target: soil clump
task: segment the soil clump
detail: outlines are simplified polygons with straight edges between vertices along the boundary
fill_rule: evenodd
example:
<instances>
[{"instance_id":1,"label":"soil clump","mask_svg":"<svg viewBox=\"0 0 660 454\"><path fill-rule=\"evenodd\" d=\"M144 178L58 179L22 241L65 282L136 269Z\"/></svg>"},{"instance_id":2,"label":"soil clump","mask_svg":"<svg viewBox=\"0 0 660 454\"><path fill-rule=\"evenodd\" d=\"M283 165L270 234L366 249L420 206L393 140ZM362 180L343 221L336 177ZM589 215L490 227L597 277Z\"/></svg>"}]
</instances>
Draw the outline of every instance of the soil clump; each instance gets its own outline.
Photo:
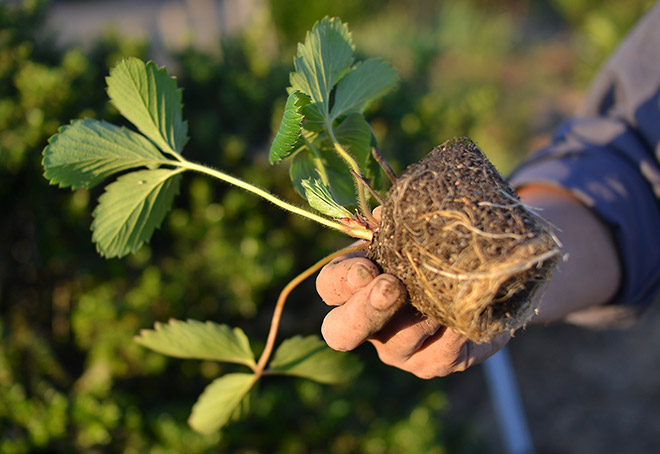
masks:
<instances>
[{"instance_id":1,"label":"soil clump","mask_svg":"<svg viewBox=\"0 0 660 454\"><path fill-rule=\"evenodd\" d=\"M533 297L550 277L560 257L559 246L547 223L521 203L515 192L475 144L468 138L454 138L435 148L425 158L409 167L390 190L381 212L381 222L366 256L378 264L384 272L394 275L405 284L411 304L422 314L435 319L477 343L486 342L507 331L512 332L524 325L534 312Z\"/></svg>"}]
</instances>

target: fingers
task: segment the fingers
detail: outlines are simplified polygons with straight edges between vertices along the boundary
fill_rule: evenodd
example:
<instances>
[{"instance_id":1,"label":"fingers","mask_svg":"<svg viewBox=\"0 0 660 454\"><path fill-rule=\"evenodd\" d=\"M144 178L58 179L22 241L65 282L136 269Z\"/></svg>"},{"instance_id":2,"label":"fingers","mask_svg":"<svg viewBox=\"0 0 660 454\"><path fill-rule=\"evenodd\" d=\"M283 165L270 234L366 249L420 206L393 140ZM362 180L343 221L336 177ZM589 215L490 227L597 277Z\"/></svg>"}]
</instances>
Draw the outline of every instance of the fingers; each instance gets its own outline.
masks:
<instances>
[{"instance_id":1,"label":"fingers","mask_svg":"<svg viewBox=\"0 0 660 454\"><path fill-rule=\"evenodd\" d=\"M353 255L345 255L334 260L321 269L317 278L316 283L317 291L325 303L332 306L342 305L358 291L366 286L379 274L379 270L375 264L366 258Z\"/></svg>"},{"instance_id":2,"label":"fingers","mask_svg":"<svg viewBox=\"0 0 660 454\"><path fill-rule=\"evenodd\" d=\"M329 312L323 322L321 330L326 343L335 350L344 351L352 350L383 328L405 301L405 291L400 281L389 274L381 274L359 290L342 305Z\"/></svg>"},{"instance_id":3,"label":"fingers","mask_svg":"<svg viewBox=\"0 0 660 454\"><path fill-rule=\"evenodd\" d=\"M444 327L438 322L423 316L409 304L403 306L391 320L377 333L369 340L375 345L378 351L379 346L386 346L386 349L382 349L388 358L389 362L404 362L418 350L419 350L429 337L433 336L440 331L444 330Z\"/></svg>"},{"instance_id":4,"label":"fingers","mask_svg":"<svg viewBox=\"0 0 660 454\"><path fill-rule=\"evenodd\" d=\"M376 220L380 222L381 218L382 210L382 206L378 206L373 210L372 214Z\"/></svg>"},{"instance_id":5,"label":"fingers","mask_svg":"<svg viewBox=\"0 0 660 454\"><path fill-rule=\"evenodd\" d=\"M511 337L508 333L500 336L488 343L476 344L450 329L440 328L434 334L426 336L422 333L418 341L419 348L415 349L405 344L415 339L414 325L401 331L397 335L385 340L378 338L371 340L381 360L387 364L409 372L423 379L446 376L452 373L463 371L484 361L506 345ZM407 329L412 332L404 333Z\"/></svg>"},{"instance_id":6,"label":"fingers","mask_svg":"<svg viewBox=\"0 0 660 454\"><path fill-rule=\"evenodd\" d=\"M337 307L330 311L324 319L321 330L326 343L335 350L344 351L352 350L367 340L373 344L383 363L402 369L424 379L443 376L466 369L485 360L506 345L512 336L505 334L486 344L475 344L456 332L420 315L411 305L404 304L406 292L402 283L392 275L379 273L377 266L358 252L337 258L324 267L319 274L316 281L317 291L326 304ZM379 218L381 210L375 209L374 215Z\"/></svg>"}]
</instances>

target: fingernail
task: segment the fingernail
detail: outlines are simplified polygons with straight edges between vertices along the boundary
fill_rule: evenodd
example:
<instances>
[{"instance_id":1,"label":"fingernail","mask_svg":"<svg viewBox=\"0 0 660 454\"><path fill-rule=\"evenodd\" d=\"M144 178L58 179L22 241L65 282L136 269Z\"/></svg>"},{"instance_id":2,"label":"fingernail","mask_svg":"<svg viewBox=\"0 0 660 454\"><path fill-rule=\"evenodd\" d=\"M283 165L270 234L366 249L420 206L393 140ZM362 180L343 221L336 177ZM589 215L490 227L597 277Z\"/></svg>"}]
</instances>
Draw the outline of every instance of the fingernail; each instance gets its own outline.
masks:
<instances>
[{"instance_id":1,"label":"fingernail","mask_svg":"<svg viewBox=\"0 0 660 454\"><path fill-rule=\"evenodd\" d=\"M401 295L401 287L386 279L381 279L374 287L372 290L370 300L371 305L376 309L380 311L384 311L390 309L399 299Z\"/></svg>"},{"instance_id":2,"label":"fingernail","mask_svg":"<svg viewBox=\"0 0 660 454\"><path fill-rule=\"evenodd\" d=\"M364 286L376 277L368 267L361 263L357 263L352 265L349 269L347 273L347 282L354 288L359 288Z\"/></svg>"}]
</instances>

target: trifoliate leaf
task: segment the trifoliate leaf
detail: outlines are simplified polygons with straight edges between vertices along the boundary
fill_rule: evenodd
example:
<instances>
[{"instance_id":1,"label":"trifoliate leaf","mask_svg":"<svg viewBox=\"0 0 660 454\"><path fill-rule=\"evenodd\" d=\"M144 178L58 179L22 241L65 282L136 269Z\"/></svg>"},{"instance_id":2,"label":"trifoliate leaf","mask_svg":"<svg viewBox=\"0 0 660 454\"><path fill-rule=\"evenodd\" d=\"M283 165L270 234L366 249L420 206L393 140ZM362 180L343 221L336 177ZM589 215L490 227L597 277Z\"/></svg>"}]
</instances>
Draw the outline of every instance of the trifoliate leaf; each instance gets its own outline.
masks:
<instances>
[{"instance_id":1,"label":"trifoliate leaf","mask_svg":"<svg viewBox=\"0 0 660 454\"><path fill-rule=\"evenodd\" d=\"M329 113L330 105L330 92L335 85L349 69L353 62L353 46L348 27L337 18L325 18L321 21L316 23L311 31L307 33L304 44L299 44L297 56L294 61L295 71L290 76L290 82L293 89L300 90L310 96L312 101L324 116Z\"/></svg>"},{"instance_id":2,"label":"trifoliate leaf","mask_svg":"<svg viewBox=\"0 0 660 454\"><path fill-rule=\"evenodd\" d=\"M397 71L388 63L379 59L369 59L355 65L353 69L341 79L337 85L334 104L331 111L331 118L335 119L349 112L362 112L367 105L383 95L394 87L397 82Z\"/></svg>"},{"instance_id":3,"label":"trifoliate leaf","mask_svg":"<svg viewBox=\"0 0 660 454\"><path fill-rule=\"evenodd\" d=\"M124 128L102 121L89 119L72 121L70 125L63 126L58 133L49 139L49 144L44 150L42 163L45 170L45 176L54 184L75 189L93 187L112 174L125 170L138 167L157 168L165 159L161 152L144 136Z\"/></svg>"},{"instance_id":4,"label":"trifoliate leaf","mask_svg":"<svg viewBox=\"0 0 660 454\"><path fill-rule=\"evenodd\" d=\"M310 206L323 214L337 219L342 218L353 218L353 215L346 209L334 200L330 192L329 188L317 179L307 179L302 181L302 185L305 191L305 196Z\"/></svg>"},{"instance_id":5,"label":"trifoliate leaf","mask_svg":"<svg viewBox=\"0 0 660 454\"><path fill-rule=\"evenodd\" d=\"M352 355L332 350L318 337L313 335L305 337L297 336L283 341L276 351L271 361L269 370L274 373L296 376L311 379L324 384L339 384L347 382L355 378L361 370L361 363Z\"/></svg>"},{"instance_id":6,"label":"trifoliate leaf","mask_svg":"<svg viewBox=\"0 0 660 454\"><path fill-rule=\"evenodd\" d=\"M280 126L271 146L269 156L269 160L271 164L279 162L285 158L293 151L297 141L301 135L301 127L304 116L302 112L305 107L310 104L310 98L302 92L296 90L292 92L288 96Z\"/></svg>"},{"instance_id":7,"label":"trifoliate leaf","mask_svg":"<svg viewBox=\"0 0 660 454\"><path fill-rule=\"evenodd\" d=\"M165 68L158 68L154 62L145 63L137 58L128 58L117 64L110 72L110 76L106 78L108 89L108 94L113 104L123 116L133 123L141 132L155 143L162 151L179 155L188 139L187 123L182 120L182 111L181 90L177 88L176 80L170 76Z\"/></svg>"},{"instance_id":8,"label":"trifoliate leaf","mask_svg":"<svg viewBox=\"0 0 660 454\"><path fill-rule=\"evenodd\" d=\"M191 427L196 431L204 434L211 433L220 429L227 424L232 416L257 380L255 374L243 373L230 373L215 380L207 386L193 407L188 422Z\"/></svg>"},{"instance_id":9,"label":"trifoliate leaf","mask_svg":"<svg viewBox=\"0 0 660 454\"><path fill-rule=\"evenodd\" d=\"M155 229L159 227L170 208L174 197L178 192L180 170L157 169L136 171L122 176L107 187L94 212L94 220L92 224L93 235L92 240L96 243L98 251L105 257L121 257L137 250L141 245L149 240Z\"/></svg>"},{"instance_id":10,"label":"trifoliate leaf","mask_svg":"<svg viewBox=\"0 0 660 454\"><path fill-rule=\"evenodd\" d=\"M138 344L166 355L181 358L221 361L242 364L249 366L255 365L254 356L247 337L241 329L218 324L209 321L203 322L192 320L183 321L171 320L166 324L156 323L154 330L142 330L135 340Z\"/></svg>"}]
</instances>

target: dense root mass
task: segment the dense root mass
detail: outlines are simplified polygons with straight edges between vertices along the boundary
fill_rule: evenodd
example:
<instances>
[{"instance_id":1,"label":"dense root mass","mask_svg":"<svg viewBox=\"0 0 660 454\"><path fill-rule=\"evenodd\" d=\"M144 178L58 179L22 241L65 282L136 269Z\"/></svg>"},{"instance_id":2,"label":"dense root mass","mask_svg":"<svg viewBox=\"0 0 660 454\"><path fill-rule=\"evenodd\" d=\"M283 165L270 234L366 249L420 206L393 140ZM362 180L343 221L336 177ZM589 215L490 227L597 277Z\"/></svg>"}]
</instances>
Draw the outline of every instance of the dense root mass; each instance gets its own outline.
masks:
<instances>
[{"instance_id":1,"label":"dense root mass","mask_svg":"<svg viewBox=\"0 0 660 454\"><path fill-rule=\"evenodd\" d=\"M390 191L382 210L381 222L367 255L386 272L395 275L405 284L411 302L417 310L479 343L489 341L495 336L522 327L533 313L533 297L555 269L560 255L556 240L543 221L522 204L513 190L473 142L465 138L455 138L436 148L424 159L408 168Z\"/></svg>"}]
</instances>

